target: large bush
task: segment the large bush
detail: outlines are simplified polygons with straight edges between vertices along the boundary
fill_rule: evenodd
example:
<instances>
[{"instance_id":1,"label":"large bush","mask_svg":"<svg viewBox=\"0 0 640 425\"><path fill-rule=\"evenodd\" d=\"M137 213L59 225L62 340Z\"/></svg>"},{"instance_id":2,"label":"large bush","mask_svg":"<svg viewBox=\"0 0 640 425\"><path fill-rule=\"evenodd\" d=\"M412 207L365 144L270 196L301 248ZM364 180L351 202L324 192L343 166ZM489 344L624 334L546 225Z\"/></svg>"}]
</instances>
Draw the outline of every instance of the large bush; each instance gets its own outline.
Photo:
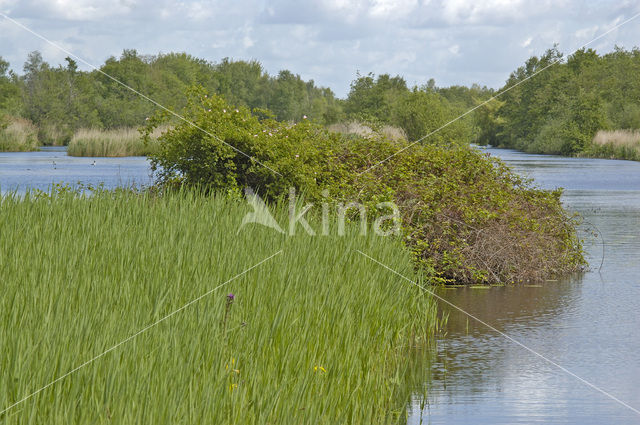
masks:
<instances>
[{"instance_id":1,"label":"large bush","mask_svg":"<svg viewBox=\"0 0 640 425\"><path fill-rule=\"evenodd\" d=\"M346 136L329 132L319 125L306 121L296 124L281 123L270 118L266 112L232 108L222 99L194 88L183 114L192 124L184 122L161 136L159 152L151 157L153 166L158 172L159 183L166 186L185 185L240 195L244 187L251 187L268 200L276 200L288 194L290 186L304 193L308 201L315 202L330 200L335 204L356 201L366 204L370 213L376 214L375 204L391 200L399 206L402 220L402 238L413 253L417 265L438 280L446 282L482 283L512 282L543 278L580 269L584 263L573 220L560 206L560 191L550 192L533 189L501 163L471 148L455 145L416 144L378 165L378 163L408 146L406 141L390 141L378 135L368 137ZM163 121L160 115L149 120L148 132ZM328 190L329 197L323 196L323 190Z\"/></svg>"}]
</instances>

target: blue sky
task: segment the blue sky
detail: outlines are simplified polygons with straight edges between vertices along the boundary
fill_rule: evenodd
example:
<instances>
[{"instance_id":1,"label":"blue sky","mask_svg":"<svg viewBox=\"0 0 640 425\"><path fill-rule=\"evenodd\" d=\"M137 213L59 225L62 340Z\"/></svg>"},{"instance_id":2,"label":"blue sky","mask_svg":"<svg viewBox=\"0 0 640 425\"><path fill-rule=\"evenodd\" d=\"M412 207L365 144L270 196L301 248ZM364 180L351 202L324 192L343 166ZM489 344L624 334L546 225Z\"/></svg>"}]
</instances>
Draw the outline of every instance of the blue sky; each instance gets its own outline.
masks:
<instances>
[{"instance_id":1,"label":"blue sky","mask_svg":"<svg viewBox=\"0 0 640 425\"><path fill-rule=\"evenodd\" d=\"M561 51L569 53L628 18L640 12L640 1L520 0L516 1L496 0L479 1L459 0L311 0L305 1L273 0L221 1L111 0L0 0L0 11L66 48L91 63L100 66L108 56L118 56L124 48L134 48L145 55L180 50L214 62L224 57L259 60L270 73L288 69L323 86L330 86L340 97L345 96L357 72L391 73L403 75L409 84L423 84L432 77L439 86L477 83L499 88L511 72L533 54L540 54L557 42ZM11 63L13 69L20 71L28 52L39 49L47 62L61 63L66 55L0 16L0 55ZM640 17L590 45L599 52L609 52L616 44L628 48L640 45Z\"/></svg>"}]
</instances>

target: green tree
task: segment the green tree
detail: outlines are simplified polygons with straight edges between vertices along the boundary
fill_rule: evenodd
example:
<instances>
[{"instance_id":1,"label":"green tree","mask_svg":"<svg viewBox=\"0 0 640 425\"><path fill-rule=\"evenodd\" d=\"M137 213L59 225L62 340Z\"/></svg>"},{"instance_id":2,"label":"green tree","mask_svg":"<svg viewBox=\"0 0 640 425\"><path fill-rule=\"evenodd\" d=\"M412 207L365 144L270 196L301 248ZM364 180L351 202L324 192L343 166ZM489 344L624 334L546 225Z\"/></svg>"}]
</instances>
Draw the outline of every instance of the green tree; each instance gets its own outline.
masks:
<instances>
[{"instance_id":1,"label":"green tree","mask_svg":"<svg viewBox=\"0 0 640 425\"><path fill-rule=\"evenodd\" d=\"M344 104L345 112L351 117L388 123L393 111L398 105L409 93L405 80L401 76L392 77L388 74L383 74L375 78L374 74L370 73L365 76L358 75L356 79L352 82L349 94Z\"/></svg>"},{"instance_id":2,"label":"green tree","mask_svg":"<svg viewBox=\"0 0 640 425\"><path fill-rule=\"evenodd\" d=\"M17 77L9 68L10 64L1 57L0 58L0 113L3 112L16 115L20 112L20 92Z\"/></svg>"}]
</instances>

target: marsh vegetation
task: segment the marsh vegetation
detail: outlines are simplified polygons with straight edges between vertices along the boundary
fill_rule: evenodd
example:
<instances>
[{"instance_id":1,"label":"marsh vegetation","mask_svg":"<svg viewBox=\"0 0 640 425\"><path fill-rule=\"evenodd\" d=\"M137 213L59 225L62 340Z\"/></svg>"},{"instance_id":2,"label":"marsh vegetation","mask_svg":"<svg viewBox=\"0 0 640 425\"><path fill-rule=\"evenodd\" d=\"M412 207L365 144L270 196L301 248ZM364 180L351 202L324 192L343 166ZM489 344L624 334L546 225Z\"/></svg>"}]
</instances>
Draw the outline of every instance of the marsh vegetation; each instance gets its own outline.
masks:
<instances>
[{"instance_id":1,"label":"marsh vegetation","mask_svg":"<svg viewBox=\"0 0 640 425\"><path fill-rule=\"evenodd\" d=\"M166 128L157 129L155 133L150 135L145 143L139 131L133 128L125 128L112 130L80 129L74 134L69 143L67 151L68 155L72 156L97 157L147 156L153 154L157 148L157 138Z\"/></svg>"},{"instance_id":2,"label":"marsh vegetation","mask_svg":"<svg viewBox=\"0 0 640 425\"><path fill-rule=\"evenodd\" d=\"M6 195L0 202L0 268L4 280L0 303L0 407L5 408L130 337L134 337L81 369L0 415L2 423L212 423L403 423L408 398L426 382L428 346L442 322L428 293L381 270L356 251L362 251L416 280L409 252L403 250L398 239L360 235L358 225L349 225L345 236L312 237L303 232L285 237L262 226L248 225L240 230L243 215L250 210L245 203L189 191L162 196L124 191L99 192L87 197L63 190L53 194L32 191L21 198ZM286 207L273 207L279 221L286 216Z\"/></svg>"}]
</instances>

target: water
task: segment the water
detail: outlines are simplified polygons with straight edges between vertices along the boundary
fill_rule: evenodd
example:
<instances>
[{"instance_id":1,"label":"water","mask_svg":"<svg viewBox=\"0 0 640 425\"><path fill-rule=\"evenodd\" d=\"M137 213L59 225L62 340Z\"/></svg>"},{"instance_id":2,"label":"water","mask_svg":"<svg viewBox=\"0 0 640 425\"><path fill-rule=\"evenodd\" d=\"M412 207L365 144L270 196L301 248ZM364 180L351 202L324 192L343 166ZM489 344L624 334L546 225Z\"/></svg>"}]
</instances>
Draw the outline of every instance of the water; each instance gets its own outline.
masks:
<instances>
[{"instance_id":1,"label":"water","mask_svg":"<svg viewBox=\"0 0 640 425\"><path fill-rule=\"evenodd\" d=\"M84 185L95 185L104 184L104 188L114 188L119 186L148 185L153 181L150 175L150 168L148 160L144 157L104 158L71 157L66 155L66 147L58 148L45 148L38 152L0 152L0 190L4 193L11 191L24 192L28 187L48 191L53 184L59 183L76 186L80 183Z\"/></svg>"},{"instance_id":2,"label":"water","mask_svg":"<svg viewBox=\"0 0 640 425\"><path fill-rule=\"evenodd\" d=\"M588 237L586 247L592 270L582 275L555 282L544 282L537 286L498 287L489 289L456 288L440 290L439 295L631 407L640 411L640 166L638 162L567 158L526 154L508 150L487 149L490 153L503 159L520 173L533 177L537 185L543 188L565 187L563 201L568 208L581 214L602 233L603 238ZM429 402L421 412L418 402L411 407L409 424L513 424L528 423L579 424L640 424L640 414L614 400L465 315L445 306L450 313L447 335L440 339L432 371ZM602 270L598 271L603 256L602 239L605 245Z\"/></svg>"}]
</instances>

